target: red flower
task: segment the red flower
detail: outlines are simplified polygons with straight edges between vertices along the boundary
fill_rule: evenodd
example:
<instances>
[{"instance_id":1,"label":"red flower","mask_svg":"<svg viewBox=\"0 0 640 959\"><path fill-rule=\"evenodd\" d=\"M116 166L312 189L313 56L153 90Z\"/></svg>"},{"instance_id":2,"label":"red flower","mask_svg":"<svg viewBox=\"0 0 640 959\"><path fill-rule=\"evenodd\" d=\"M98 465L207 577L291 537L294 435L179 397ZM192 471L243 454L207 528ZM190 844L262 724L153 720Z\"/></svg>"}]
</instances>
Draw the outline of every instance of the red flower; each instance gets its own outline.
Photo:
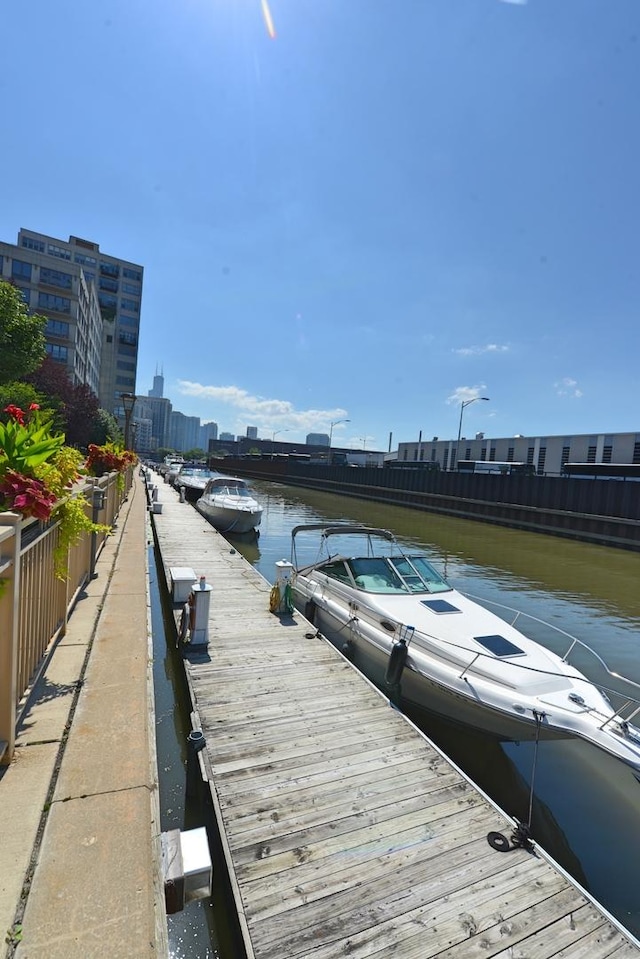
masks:
<instances>
[{"instance_id":1,"label":"red flower","mask_svg":"<svg viewBox=\"0 0 640 959\"><path fill-rule=\"evenodd\" d=\"M23 426L25 425L24 418L24 411L19 407L13 404L9 404L3 411L7 413L17 422Z\"/></svg>"},{"instance_id":2,"label":"red flower","mask_svg":"<svg viewBox=\"0 0 640 959\"><path fill-rule=\"evenodd\" d=\"M37 411L40 409L40 405L36 403L31 403L29 407L29 411Z\"/></svg>"}]
</instances>

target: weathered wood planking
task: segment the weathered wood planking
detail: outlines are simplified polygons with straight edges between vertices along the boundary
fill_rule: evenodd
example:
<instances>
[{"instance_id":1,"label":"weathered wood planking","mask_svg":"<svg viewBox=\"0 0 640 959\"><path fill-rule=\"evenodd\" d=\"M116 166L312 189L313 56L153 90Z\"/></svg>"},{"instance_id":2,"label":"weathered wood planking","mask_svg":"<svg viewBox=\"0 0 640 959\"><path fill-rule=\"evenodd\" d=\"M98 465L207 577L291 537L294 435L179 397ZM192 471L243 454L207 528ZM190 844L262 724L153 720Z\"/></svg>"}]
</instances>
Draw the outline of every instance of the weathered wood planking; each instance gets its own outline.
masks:
<instances>
[{"instance_id":1,"label":"weathered wood planking","mask_svg":"<svg viewBox=\"0 0 640 959\"><path fill-rule=\"evenodd\" d=\"M159 485L162 514L152 514L169 588L169 567L189 566L212 585L209 653L184 658L194 710L207 741L204 758L248 956L260 959L334 959L345 955L355 959L549 959L627 959L640 954L640 948L541 854L494 852L485 839L490 830L511 831L512 824L298 614L280 619L268 612L270 585L189 504L180 504L175 490Z\"/></svg>"}]
</instances>

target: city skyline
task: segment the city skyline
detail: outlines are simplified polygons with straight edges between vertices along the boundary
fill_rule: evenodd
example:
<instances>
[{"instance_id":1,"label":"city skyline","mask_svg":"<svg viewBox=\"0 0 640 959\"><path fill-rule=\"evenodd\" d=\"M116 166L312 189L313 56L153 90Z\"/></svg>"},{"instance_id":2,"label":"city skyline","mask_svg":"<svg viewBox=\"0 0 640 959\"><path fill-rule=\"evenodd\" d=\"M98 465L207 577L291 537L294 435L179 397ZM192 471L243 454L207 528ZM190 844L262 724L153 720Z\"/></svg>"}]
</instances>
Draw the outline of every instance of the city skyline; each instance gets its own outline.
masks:
<instances>
[{"instance_id":1,"label":"city skyline","mask_svg":"<svg viewBox=\"0 0 640 959\"><path fill-rule=\"evenodd\" d=\"M157 3L152 20L143 0L113 0L107 12L91 5L34 0L29 23L14 4L3 15L8 102L44 104L46 68L24 71L22 56L27 43L34 62L49 63L51 50L74 67L67 79L79 125L73 139L52 108L15 109L0 167L5 186L0 235L9 240L23 227L52 237L85 236L145 269L135 392L145 393L157 363L163 362L168 394L184 414L219 423L237 436L251 423L264 435L283 430L292 440L333 428L336 442L380 449L422 436L456 437L461 403L484 395L491 399L465 409L464 431L497 436L622 432L639 429L635 392L640 300L635 247L640 200L634 187L640 152L638 105L640 10L635 0L510 3L497 0L380 4L273 0L274 36L267 31L258 4Z\"/></svg>"}]
</instances>

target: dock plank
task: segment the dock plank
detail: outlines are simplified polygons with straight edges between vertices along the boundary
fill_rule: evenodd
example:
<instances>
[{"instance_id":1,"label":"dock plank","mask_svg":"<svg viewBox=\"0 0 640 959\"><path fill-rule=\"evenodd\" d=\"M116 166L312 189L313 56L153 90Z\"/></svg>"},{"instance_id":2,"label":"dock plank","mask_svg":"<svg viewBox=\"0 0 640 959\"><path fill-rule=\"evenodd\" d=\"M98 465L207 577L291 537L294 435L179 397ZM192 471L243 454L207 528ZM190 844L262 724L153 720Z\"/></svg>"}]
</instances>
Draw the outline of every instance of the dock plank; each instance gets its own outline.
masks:
<instances>
[{"instance_id":1,"label":"dock plank","mask_svg":"<svg viewBox=\"0 0 640 959\"><path fill-rule=\"evenodd\" d=\"M175 490L159 484L163 513L151 515L169 590L171 566L188 566L212 585L208 651L184 648L185 670L196 719L207 741L201 756L219 826L246 952L249 959L337 959L381 959L391 955L405 959L622 959L640 956L640 944L620 927L539 850L498 853L486 843L489 830L509 832L514 824L394 708L298 613L281 617L269 613L270 584L188 504L180 504Z\"/></svg>"}]
</instances>

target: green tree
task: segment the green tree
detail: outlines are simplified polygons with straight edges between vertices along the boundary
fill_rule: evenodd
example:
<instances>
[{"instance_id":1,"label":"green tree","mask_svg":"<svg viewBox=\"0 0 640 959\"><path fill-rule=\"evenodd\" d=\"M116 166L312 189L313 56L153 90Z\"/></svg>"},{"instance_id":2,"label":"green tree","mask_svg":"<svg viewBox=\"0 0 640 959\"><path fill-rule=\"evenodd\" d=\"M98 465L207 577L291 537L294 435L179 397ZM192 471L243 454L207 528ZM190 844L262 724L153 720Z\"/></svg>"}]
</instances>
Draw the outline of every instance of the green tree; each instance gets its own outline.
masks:
<instances>
[{"instance_id":1,"label":"green tree","mask_svg":"<svg viewBox=\"0 0 640 959\"><path fill-rule=\"evenodd\" d=\"M183 454L185 460L199 460L207 458L207 453L200 448L194 448L189 450Z\"/></svg>"},{"instance_id":2,"label":"green tree","mask_svg":"<svg viewBox=\"0 0 640 959\"><path fill-rule=\"evenodd\" d=\"M35 314L30 314L19 289L8 282L0 281L0 383L7 383L23 378L38 368L45 356L45 342L44 331L47 321L46 317Z\"/></svg>"},{"instance_id":3,"label":"green tree","mask_svg":"<svg viewBox=\"0 0 640 959\"><path fill-rule=\"evenodd\" d=\"M0 385L0 412L10 405L14 405L26 411L31 404L37 404L42 407L46 406L44 397L29 383L18 381L13 381Z\"/></svg>"},{"instance_id":4,"label":"green tree","mask_svg":"<svg viewBox=\"0 0 640 959\"><path fill-rule=\"evenodd\" d=\"M92 421L89 439L89 443L101 446L107 443L113 443L117 445L121 445L123 441L122 433L114 416L109 411L99 407Z\"/></svg>"}]
</instances>

